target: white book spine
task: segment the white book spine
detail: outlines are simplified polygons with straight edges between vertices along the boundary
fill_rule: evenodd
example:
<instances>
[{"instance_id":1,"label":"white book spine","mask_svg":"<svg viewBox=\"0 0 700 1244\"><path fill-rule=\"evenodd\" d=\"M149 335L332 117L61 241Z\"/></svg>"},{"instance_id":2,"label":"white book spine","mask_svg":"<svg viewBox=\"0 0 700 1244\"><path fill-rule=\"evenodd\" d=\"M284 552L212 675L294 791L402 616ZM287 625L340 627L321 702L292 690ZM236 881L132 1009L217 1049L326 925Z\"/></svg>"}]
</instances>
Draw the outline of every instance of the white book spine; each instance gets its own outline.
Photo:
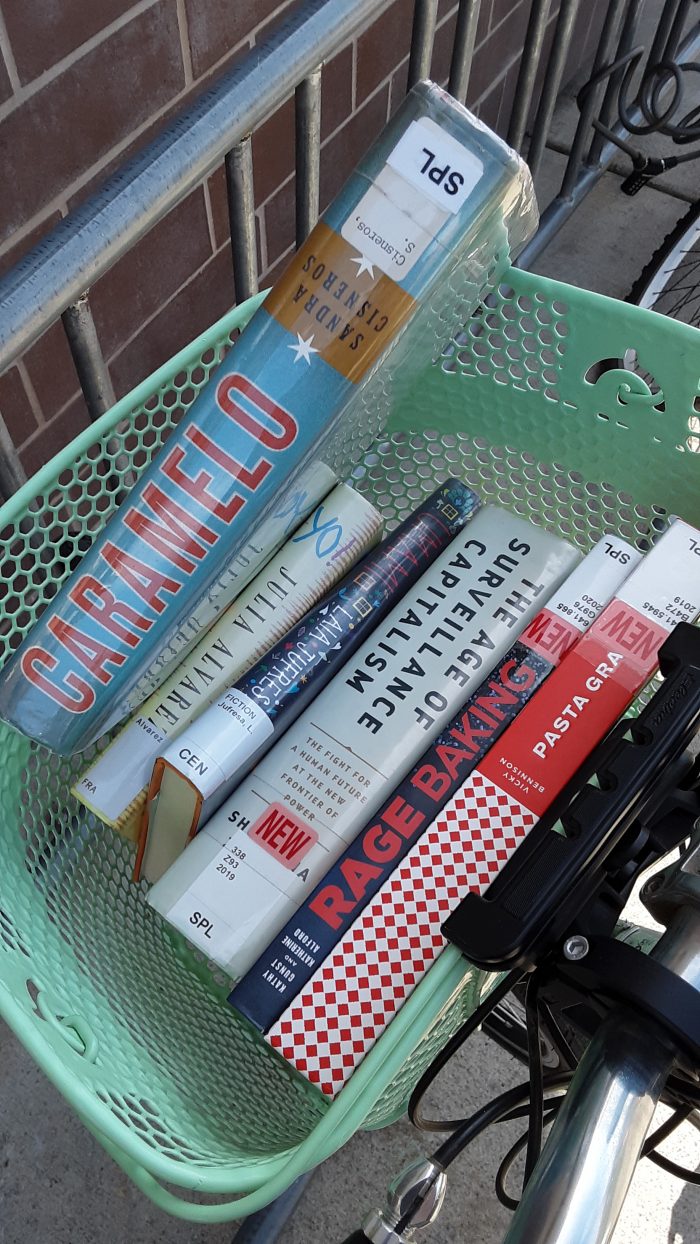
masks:
<instances>
[{"instance_id":1,"label":"white book spine","mask_svg":"<svg viewBox=\"0 0 700 1244\"><path fill-rule=\"evenodd\" d=\"M332 587L379 538L382 522L377 510L349 486L338 485L220 618L173 674L130 720L74 787L73 793L103 820L135 839L154 760L166 742L181 733L198 712L209 705Z\"/></svg>"},{"instance_id":2,"label":"white book spine","mask_svg":"<svg viewBox=\"0 0 700 1244\"><path fill-rule=\"evenodd\" d=\"M379 627L226 802L149 894L151 905L233 977L243 974L413 763L576 564L580 555L565 542L503 511L490 507L480 512L397 605Z\"/></svg>"},{"instance_id":3,"label":"white book spine","mask_svg":"<svg viewBox=\"0 0 700 1244\"><path fill-rule=\"evenodd\" d=\"M314 461L300 474L296 483L282 490L277 508L252 534L249 542L223 570L211 586L205 598L161 651L136 685L131 698L132 705L137 706L160 687L164 680L202 638L220 614L228 608L278 551L293 531L303 522L338 481L334 472L322 461Z\"/></svg>"}]
</instances>

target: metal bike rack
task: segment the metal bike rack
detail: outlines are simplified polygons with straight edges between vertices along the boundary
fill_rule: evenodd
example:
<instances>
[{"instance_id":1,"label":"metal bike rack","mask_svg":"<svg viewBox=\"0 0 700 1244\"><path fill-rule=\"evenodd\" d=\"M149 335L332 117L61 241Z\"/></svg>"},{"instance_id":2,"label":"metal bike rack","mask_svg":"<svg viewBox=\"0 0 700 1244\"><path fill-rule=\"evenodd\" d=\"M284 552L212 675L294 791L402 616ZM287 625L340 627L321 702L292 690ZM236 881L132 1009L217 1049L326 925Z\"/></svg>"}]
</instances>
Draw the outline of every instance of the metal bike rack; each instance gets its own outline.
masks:
<instances>
[{"instance_id":1,"label":"metal bike rack","mask_svg":"<svg viewBox=\"0 0 700 1244\"><path fill-rule=\"evenodd\" d=\"M248 53L104 183L99 191L64 219L0 281L0 372L4 371L61 316L90 418L97 418L111 402L112 392L87 293L91 285L224 161L237 300L245 299L257 288L251 134L293 91L296 105L296 236L302 239L317 221L321 147L321 87L323 63L362 31L388 6L388 0L307 0L260 45ZM510 138L517 148L522 148L552 0L533 0L512 112ZM580 0L563 0L532 135L532 155L541 159ZM481 0L460 0L448 89L464 101L469 80ZM439 0L415 0L408 87L430 72ZM26 478L8 430L0 417L0 490L8 497Z\"/></svg>"},{"instance_id":2,"label":"metal bike rack","mask_svg":"<svg viewBox=\"0 0 700 1244\"><path fill-rule=\"evenodd\" d=\"M95 419L109 406L113 393L87 295L90 286L223 161L225 165L235 274L233 291L239 301L257 289L251 134L293 92L295 96L296 132L296 234L299 241L316 222L319 200L321 82L323 63L364 29L386 8L390 0L307 0L264 41L240 60L105 182L95 194L66 217L0 281L0 373L6 369L60 317L64 326L90 418ZM510 143L526 152L536 172L545 148L581 0L562 0L528 142L526 136L553 0L532 0L508 132ZM590 95L582 115L559 194L543 215L541 228L521 259L522 267L532 262L601 177L617 150L595 138L587 147L590 122L602 88ZM448 84L450 91L464 101L469 83L481 0L460 0ZM439 0L415 0L408 86L430 72ZM611 0L594 63L599 69L634 33L643 0ZM18 454L0 416L0 490L6 498L26 479ZM700 21L685 41L684 52L691 59L700 49ZM610 113L613 101L608 90L602 110Z\"/></svg>"},{"instance_id":3,"label":"metal bike rack","mask_svg":"<svg viewBox=\"0 0 700 1244\"><path fill-rule=\"evenodd\" d=\"M244 300L258 289L251 134L293 93L295 100L296 142L296 238L299 243L315 224L319 210L320 131L322 65L386 10L391 0L305 0L290 17L184 109L130 160L122 165L88 200L73 210L0 281L0 373L7 369L57 320L61 318L90 418L97 419L113 402L114 394L89 302L89 288L215 169L225 164L236 300ZM544 155L580 4L587 0L561 0L532 123L529 127L553 0L532 0L507 135L512 145L526 154L535 173ZM526 268L552 239L607 170L618 148L592 134L591 120L597 110L612 125L614 91L603 84L586 97L559 192L543 214L540 230L519 259ZM461 101L467 96L481 0L460 0L447 87ZM595 58L593 73L632 45L644 0L610 0ZM429 75L438 13L438 0L415 0L407 86ZM297 1205L305 1181L298 1182L279 1202L245 1222L236 1238L249 1244L271 1244ZM9 496L27 479L16 448L0 414L0 495ZM689 61L700 55L700 20L686 37L681 51Z\"/></svg>"},{"instance_id":4,"label":"metal bike rack","mask_svg":"<svg viewBox=\"0 0 700 1244\"><path fill-rule=\"evenodd\" d=\"M518 266L526 268L532 264L598 182L620 151L612 141L605 142L591 130L592 119L597 114L621 138L626 132L621 124L612 125L615 99L616 75L612 75L609 87L602 83L589 93L581 112L559 192L542 214L539 230L519 257ZM591 71L592 78L603 66L611 63L633 46L645 0L610 0ZM544 148L551 115L544 122L544 133L535 122L528 158L534 173ZM688 32L679 49L682 60L696 61L700 52L700 20ZM653 59L660 32L664 27L666 15L672 6L669 2L664 7L649 55ZM557 59L556 39L549 62ZM567 4L563 0L559 15L561 23ZM633 111L634 122L641 120L641 112Z\"/></svg>"}]
</instances>

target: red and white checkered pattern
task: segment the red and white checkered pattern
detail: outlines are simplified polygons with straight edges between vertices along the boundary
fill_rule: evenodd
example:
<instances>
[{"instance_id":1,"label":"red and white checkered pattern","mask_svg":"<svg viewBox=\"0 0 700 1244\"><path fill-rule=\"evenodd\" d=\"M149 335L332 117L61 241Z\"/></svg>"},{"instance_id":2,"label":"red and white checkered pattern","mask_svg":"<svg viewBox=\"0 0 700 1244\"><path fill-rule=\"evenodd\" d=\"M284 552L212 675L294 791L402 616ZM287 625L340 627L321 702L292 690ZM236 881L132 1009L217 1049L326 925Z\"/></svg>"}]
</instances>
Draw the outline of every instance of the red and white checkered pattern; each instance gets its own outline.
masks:
<instances>
[{"instance_id":1,"label":"red and white checkered pattern","mask_svg":"<svg viewBox=\"0 0 700 1244\"><path fill-rule=\"evenodd\" d=\"M265 1038L302 1074L331 1098L338 1092L446 944L439 927L469 889L483 893L538 818L506 792L483 777L477 770L426 831Z\"/></svg>"}]
</instances>

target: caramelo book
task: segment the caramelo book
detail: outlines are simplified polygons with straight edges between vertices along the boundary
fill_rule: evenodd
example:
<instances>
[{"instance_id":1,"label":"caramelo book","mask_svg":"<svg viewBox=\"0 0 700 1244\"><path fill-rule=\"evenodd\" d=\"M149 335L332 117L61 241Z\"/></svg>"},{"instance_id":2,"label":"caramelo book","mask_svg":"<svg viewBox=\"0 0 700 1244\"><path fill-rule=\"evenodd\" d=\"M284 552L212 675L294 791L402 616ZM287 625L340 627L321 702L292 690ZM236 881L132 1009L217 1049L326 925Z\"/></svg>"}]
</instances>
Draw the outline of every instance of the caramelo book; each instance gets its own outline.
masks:
<instances>
[{"instance_id":1,"label":"caramelo book","mask_svg":"<svg viewBox=\"0 0 700 1244\"><path fill-rule=\"evenodd\" d=\"M366 384L413 320L421 323L414 349L402 351L402 367L410 369L417 349L422 361L478 301L487 278L494 281L535 228L537 216L530 175L520 157L444 90L421 81L410 92L299 250L170 438L0 674L0 719L55 751L66 755L82 750L138 707L136 694L156 657L207 597L212 583L276 505L280 492L312 458L322 457L342 418L351 418Z\"/></svg>"}]
</instances>

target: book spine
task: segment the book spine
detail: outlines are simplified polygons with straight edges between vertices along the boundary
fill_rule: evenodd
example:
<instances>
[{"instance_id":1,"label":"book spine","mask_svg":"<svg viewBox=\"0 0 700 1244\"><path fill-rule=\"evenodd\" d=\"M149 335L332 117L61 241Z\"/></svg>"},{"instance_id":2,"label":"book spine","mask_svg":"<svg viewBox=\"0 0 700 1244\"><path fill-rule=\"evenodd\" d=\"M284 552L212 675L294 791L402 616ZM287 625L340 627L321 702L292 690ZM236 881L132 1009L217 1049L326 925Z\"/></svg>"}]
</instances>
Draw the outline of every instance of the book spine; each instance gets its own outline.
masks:
<instances>
[{"instance_id":1,"label":"book spine","mask_svg":"<svg viewBox=\"0 0 700 1244\"><path fill-rule=\"evenodd\" d=\"M234 978L243 974L424 750L474 688L492 670L518 633L581 557L569 544L503 511L486 506L450 545L229 799L150 893L149 902ZM208 924L196 927L195 913Z\"/></svg>"},{"instance_id":2,"label":"book spine","mask_svg":"<svg viewBox=\"0 0 700 1244\"><path fill-rule=\"evenodd\" d=\"M203 797L201 820L205 821L362 643L367 636L471 518L481 504L476 494L459 480L448 480L355 568L323 603L282 638L279 648L266 653L247 675L193 722L189 730L156 761L148 801L155 799L165 766L182 775Z\"/></svg>"},{"instance_id":3,"label":"book spine","mask_svg":"<svg viewBox=\"0 0 700 1244\"><path fill-rule=\"evenodd\" d=\"M483 777L522 803L527 813L540 817L575 773L580 764L627 707L656 670L658 650L677 622L692 620L700 607L700 548L695 531L679 519L672 524L567 658L565 666L553 677L527 711L507 732L508 752L499 747L488 756L482 767Z\"/></svg>"},{"instance_id":4,"label":"book spine","mask_svg":"<svg viewBox=\"0 0 700 1244\"><path fill-rule=\"evenodd\" d=\"M222 616L175 672L118 735L73 788L73 793L102 819L130 837L135 837L153 764L166 738L179 735L203 704L209 703L234 676L249 667L289 626L290 621L296 621L346 572L347 568L377 540L381 531L381 517L371 504L346 485L338 485Z\"/></svg>"},{"instance_id":5,"label":"book spine","mask_svg":"<svg viewBox=\"0 0 700 1244\"><path fill-rule=\"evenodd\" d=\"M266 1041L330 1098L337 1094L446 945L439 929L446 918L469 890L483 893L571 776L654 672L659 646L678 621L694 619L700 609L700 534L679 520L672 525L593 624L442 811L348 931L319 970L267 1034ZM561 728L560 745L540 753L538 745L551 710L574 707L573 723L587 717L592 724L583 730ZM526 777L516 797L507 776L515 771ZM492 773L507 775L499 784ZM534 761L537 776L529 776Z\"/></svg>"},{"instance_id":6,"label":"book spine","mask_svg":"<svg viewBox=\"0 0 700 1244\"><path fill-rule=\"evenodd\" d=\"M206 597L212 583L249 538L252 527L268 515L281 488L328 442L338 421L426 300L439 306L425 335L437 344L456 311L460 294L446 277L468 253L474 280L468 287L476 301L486 277L508 265L510 235L522 242L535 223L529 175L516 155L432 83L415 87L294 257L241 336L159 453L0 675L0 718L60 754L71 754L86 747L137 707L133 692L156 657ZM425 146L429 146L434 177L425 165ZM495 244L494 220L506 237ZM436 176L450 164L451 178Z\"/></svg>"},{"instance_id":7,"label":"book spine","mask_svg":"<svg viewBox=\"0 0 700 1244\"><path fill-rule=\"evenodd\" d=\"M314 461L300 473L295 484L284 490L279 502L272 513L255 531L240 553L229 561L219 577L215 580L201 604L184 623L155 658L144 675L135 686L133 694L134 702L145 708L144 697L151 697L173 670L203 638L204 634L275 555L286 541L338 482L335 474L324 462Z\"/></svg>"},{"instance_id":8,"label":"book spine","mask_svg":"<svg viewBox=\"0 0 700 1244\"><path fill-rule=\"evenodd\" d=\"M342 855L230 995L229 1002L262 1032L267 1032L291 1004L348 929L448 801L612 597L642 556L617 536L606 536L595 546L523 632L502 659Z\"/></svg>"}]
</instances>

